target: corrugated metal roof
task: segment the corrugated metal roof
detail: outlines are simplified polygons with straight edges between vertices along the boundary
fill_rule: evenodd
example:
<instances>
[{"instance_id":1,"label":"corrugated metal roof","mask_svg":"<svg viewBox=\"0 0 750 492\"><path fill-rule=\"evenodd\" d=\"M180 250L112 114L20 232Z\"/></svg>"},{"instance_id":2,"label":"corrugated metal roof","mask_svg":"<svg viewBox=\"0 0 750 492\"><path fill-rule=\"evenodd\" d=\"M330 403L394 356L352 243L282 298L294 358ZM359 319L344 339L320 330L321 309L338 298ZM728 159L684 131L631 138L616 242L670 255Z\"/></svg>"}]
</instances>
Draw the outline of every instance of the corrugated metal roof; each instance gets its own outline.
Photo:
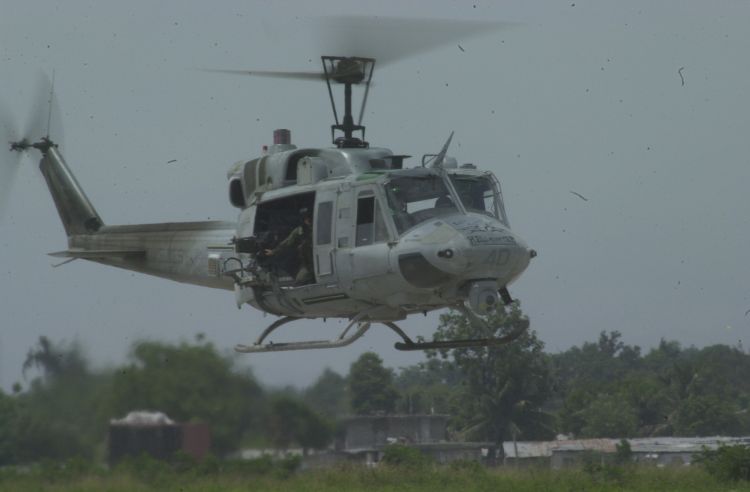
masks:
<instances>
[{"instance_id":1,"label":"corrugated metal roof","mask_svg":"<svg viewBox=\"0 0 750 492\"><path fill-rule=\"evenodd\" d=\"M713 437L690 437L692 438L677 437L643 438L629 439L632 452L645 453L686 452L700 452L703 447L711 449L715 449L722 445L734 445L741 444L750 445L750 437L726 437L717 436Z\"/></svg>"},{"instance_id":2,"label":"corrugated metal roof","mask_svg":"<svg viewBox=\"0 0 750 492\"><path fill-rule=\"evenodd\" d=\"M561 441L554 441L553 451L590 451L608 453L614 453L616 450L616 445L620 441L615 439L605 439L602 438L598 439L571 440Z\"/></svg>"},{"instance_id":3,"label":"corrugated metal roof","mask_svg":"<svg viewBox=\"0 0 750 492\"><path fill-rule=\"evenodd\" d=\"M614 453L621 439L603 439L596 439L541 441L519 441L515 444L511 441L503 441L503 449L506 457L511 459L542 458L548 458L557 452L587 452ZM695 437L691 438L675 437L642 438L628 439L632 452L648 454L675 453L699 453L703 447L715 449L721 445L733 445L742 444L750 446L750 437ZM490 442L444 442L409 444L411 446L423 449L461 449L490 448L495 445ZM356 453L368 451L381 450L386 446L363 447L355 449L347 449L347 452ZM516 457L516 448L519 453Z\"/></svg>"},{"instance_id":4,"label":"corrugated metal roof","mask_svg":"<svg viewBox=\"0 0 750 492\"><path fill-rule=\"evenodd\" d=\"M564 440L539 442L518 441L515 446L512 441L503 442L503 448L507 458L538 458L549 457L556 452L588 452L611 453L616 452L616 446L620 443L621 439L603 439ZM632 452L637 453L696 453L701 451L703 447L715 449L721 445L733 445L742 444L750 446L750 437L717 437L668 437L628 439ZM518 456L516 456L516 447L518 451Z\"/></svg>"},{"instance_id":5,"label":"corrugated metal roof","mask_svg":"<svg viewBox=\"0 0 750 492\"><path fill-rule=\"evenodd\" d=\"M543 442L528 442L524 441L515 443L507 441L503 443L503 449L506 457L511 458L531 458L550 457L552 454L552 449L555 445L557 443L553 441ZM518 452L518 456L516 456L516 448Z\"/></svg>"}]
</instances>

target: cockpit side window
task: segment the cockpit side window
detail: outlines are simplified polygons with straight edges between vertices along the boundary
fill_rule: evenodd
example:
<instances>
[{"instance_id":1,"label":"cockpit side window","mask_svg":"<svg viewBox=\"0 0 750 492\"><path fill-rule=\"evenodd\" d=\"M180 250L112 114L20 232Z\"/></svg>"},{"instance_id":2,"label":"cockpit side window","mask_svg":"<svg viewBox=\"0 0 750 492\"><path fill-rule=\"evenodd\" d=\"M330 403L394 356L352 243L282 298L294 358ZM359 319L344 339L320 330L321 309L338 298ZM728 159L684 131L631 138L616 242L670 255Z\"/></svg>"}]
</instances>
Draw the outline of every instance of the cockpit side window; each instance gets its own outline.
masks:
<instances>
[{"instance_id":1,"label":"cockpit side window","mask_svg":"<svg viewBox=\"0 0 750 492\"><path fill-rule=\"evenodd\" d=\"M504 211L502 208L502 201L499 190L491 176L451 174L450 178L453 185L461 199L464 206L468 212L481 213L495 217L505 222Z\"/></svg>"},{"instance_id":2,"label":"cockpit side window","mask_svg":"<svg viewBox=\"0 0 750 492\"><path fill-rule=\"evenodd\" d=\"M398 176L393 178L385 184L386 195L388 200L389 210L392 215L396 226L400 234L414 226L432 218L457 212L458 210L449 190L440 176L433 174L427 174L423 176Z\"/></svg>"},{"instance_id":3,"label":"cockpit side window","mask_svg":"<svg viewBox=\"0 0 750 492\"><path fill-rule=\"evenodd\" d=\"M356 234L355 245L356 247L388 241L388 236L386 226L376 197L369 192L362 192L358 198L357 209ZM361 196L364 194L369 194L369 196Z\"/></svg>"}]
</instances>

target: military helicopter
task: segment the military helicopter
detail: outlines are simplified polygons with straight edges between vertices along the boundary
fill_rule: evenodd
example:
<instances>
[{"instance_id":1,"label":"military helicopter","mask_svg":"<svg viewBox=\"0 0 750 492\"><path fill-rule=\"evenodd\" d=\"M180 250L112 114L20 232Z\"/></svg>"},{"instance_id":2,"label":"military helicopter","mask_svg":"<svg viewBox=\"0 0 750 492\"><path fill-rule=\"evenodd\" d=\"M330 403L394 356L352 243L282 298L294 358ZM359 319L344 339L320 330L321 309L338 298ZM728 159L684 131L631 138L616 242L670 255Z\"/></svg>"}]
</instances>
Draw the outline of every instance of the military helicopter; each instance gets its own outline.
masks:
<instances>
[{"instance_id":1,"label":"military helicopter","mask_svg":"<svg viewBox=\"0 0 750 492\"><path fill-rule=\"evenodd\" d=\"M536 253L510 229L499 182L494 175L471 164L460 165L448 154L452 133L437 154L425 154L418 166L404 166L409 156L368 145L362 120L376 62L375 58L322 55L323 72L272 72L213 70L250 75L325 80L335 120L331 126L332 148L299 148L292 144L290 130L276 129L273 142L260 157L235 163L228 171L229 202L240 211L237 222L214 221L106 226L68 167L56 143L48 135L35 142L25 138L10 142L10 151L23 152L35 149L41 153L40 167L67 235L68 249L50 254L71 261L81 259L186 283L234 291L237 307L248 305L277 317L250 345L236 345L235 351L247 353L343 347L362 337L373 323L382 323L403 339L394 346L400 350L419 350L508 344L528 327L528 322L505 337L441 341L412 340L396 323L410 315L450 307L463 311L476 326L487 328L482 316L513 302L507 287L523 273ZM337 339L274 343L265 341L278 327L303 318L342 318L349 321ZM352 87L358 87L364 91L357 124L352 113ZM342 86L344 103L341 120L334 95Z\"/></svg>"}]
</instances>

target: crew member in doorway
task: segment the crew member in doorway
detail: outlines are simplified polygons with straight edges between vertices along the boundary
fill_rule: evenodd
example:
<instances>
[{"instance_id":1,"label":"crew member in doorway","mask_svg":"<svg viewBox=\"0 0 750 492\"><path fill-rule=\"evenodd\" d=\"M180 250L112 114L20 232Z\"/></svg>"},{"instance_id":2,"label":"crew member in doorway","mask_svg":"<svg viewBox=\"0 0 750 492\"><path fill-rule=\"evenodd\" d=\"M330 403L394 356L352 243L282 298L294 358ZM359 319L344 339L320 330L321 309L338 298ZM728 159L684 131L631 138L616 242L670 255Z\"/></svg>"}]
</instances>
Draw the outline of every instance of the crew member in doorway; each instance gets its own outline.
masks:
<instances>
[{"instance_id":1,"label":"crew member in doorway","mask_svg":"<svg viewBox=\"0 0 750 492\"><path fill-rule=\"evenodd\" d=\"M299 211L302 218L302 224L291 231L287 237L274 248L265 250L265 255L271 257L292 248L296 249L299 262L299 269L296 275L294 285L302 285L314 282L313 265L312 242L312 215L308 209L304 208Z\"/></svg>"}]
</instances>

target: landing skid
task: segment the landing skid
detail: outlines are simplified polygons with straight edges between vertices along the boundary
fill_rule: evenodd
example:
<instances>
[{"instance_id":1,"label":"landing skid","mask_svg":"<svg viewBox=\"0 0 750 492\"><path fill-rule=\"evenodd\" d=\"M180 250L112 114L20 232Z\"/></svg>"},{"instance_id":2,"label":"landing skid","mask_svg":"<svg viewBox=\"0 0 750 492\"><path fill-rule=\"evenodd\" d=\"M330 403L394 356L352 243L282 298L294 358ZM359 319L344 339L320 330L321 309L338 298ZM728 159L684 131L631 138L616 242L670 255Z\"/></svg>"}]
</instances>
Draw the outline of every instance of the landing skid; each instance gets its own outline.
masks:
<instances>
[{"instance_id":1,"label":"landing skid","mask_svg":"<svg viewBox=\"0 0 750 492\"><path fill-rule=\"evenodd\" d=\"M245 345L239 344L235 346L235 351L242 353L253 353L287 351L314 349L335 348L347 346L361 337L370 328L371 324L369 321L361 321L366 313L362 313L351 320L351 321L337 339L333 340L320 340L297 342L274 343L270 342L264 345L263 342L271 333L281 326L292 321L298 320L299 318L287 316L276 321L263 331L263 332L252 345ZM355 324L358 325L356 330L347 336L348 333Z\"/></svg>"},{"instance_id":2,"label":"landing skid","mask_svg":"<svg viewBox=\"0 0 750 492\"><path fill-rule=\"evenodd\" d=\"M412 340L392 323L384 323L390 328L397 332L404 340L404 342L398 342L393 346L398 350L405 351L447 349L481 347L492 347L505 345L511 343L524 333L528 329L529 325L528 319L523 322L515 331L501 337L455 340L429 341L419 341L415 342Z\"/></svg>"},{"instance_id":3,"label":"landing skid","mask_svg":"<svg viewBox=\"0 0 750 492\"><path fill-rule=\"evenodd\" d=\"M371 322L366 319L368 312L366 311L354 317L339 336L333 340L319 340L296 342L272 343L274 342L262 343L270 334L280 327L290 322L301 319L289 316L277 320L265 329L252 345L237 344L234 350L241 353L253 353L287 351L344 347L349 345L364 335L371 326ZM523 320L515 331L501 337L495 337L459 340L424 341L414 341L397 325L392 322L380 322L402 338L404 342L397 342L394 346L397 350L406 351L451 349L458 348L483 347L492 347L504 345L511 343L524 333L529 328L529 320ZM470 317L472 323L485 323L477 317ZM349 333L356 324L358 326L353 332ZM482 325L486 329L486 324Z\"/></svg>"}]
</instances>

